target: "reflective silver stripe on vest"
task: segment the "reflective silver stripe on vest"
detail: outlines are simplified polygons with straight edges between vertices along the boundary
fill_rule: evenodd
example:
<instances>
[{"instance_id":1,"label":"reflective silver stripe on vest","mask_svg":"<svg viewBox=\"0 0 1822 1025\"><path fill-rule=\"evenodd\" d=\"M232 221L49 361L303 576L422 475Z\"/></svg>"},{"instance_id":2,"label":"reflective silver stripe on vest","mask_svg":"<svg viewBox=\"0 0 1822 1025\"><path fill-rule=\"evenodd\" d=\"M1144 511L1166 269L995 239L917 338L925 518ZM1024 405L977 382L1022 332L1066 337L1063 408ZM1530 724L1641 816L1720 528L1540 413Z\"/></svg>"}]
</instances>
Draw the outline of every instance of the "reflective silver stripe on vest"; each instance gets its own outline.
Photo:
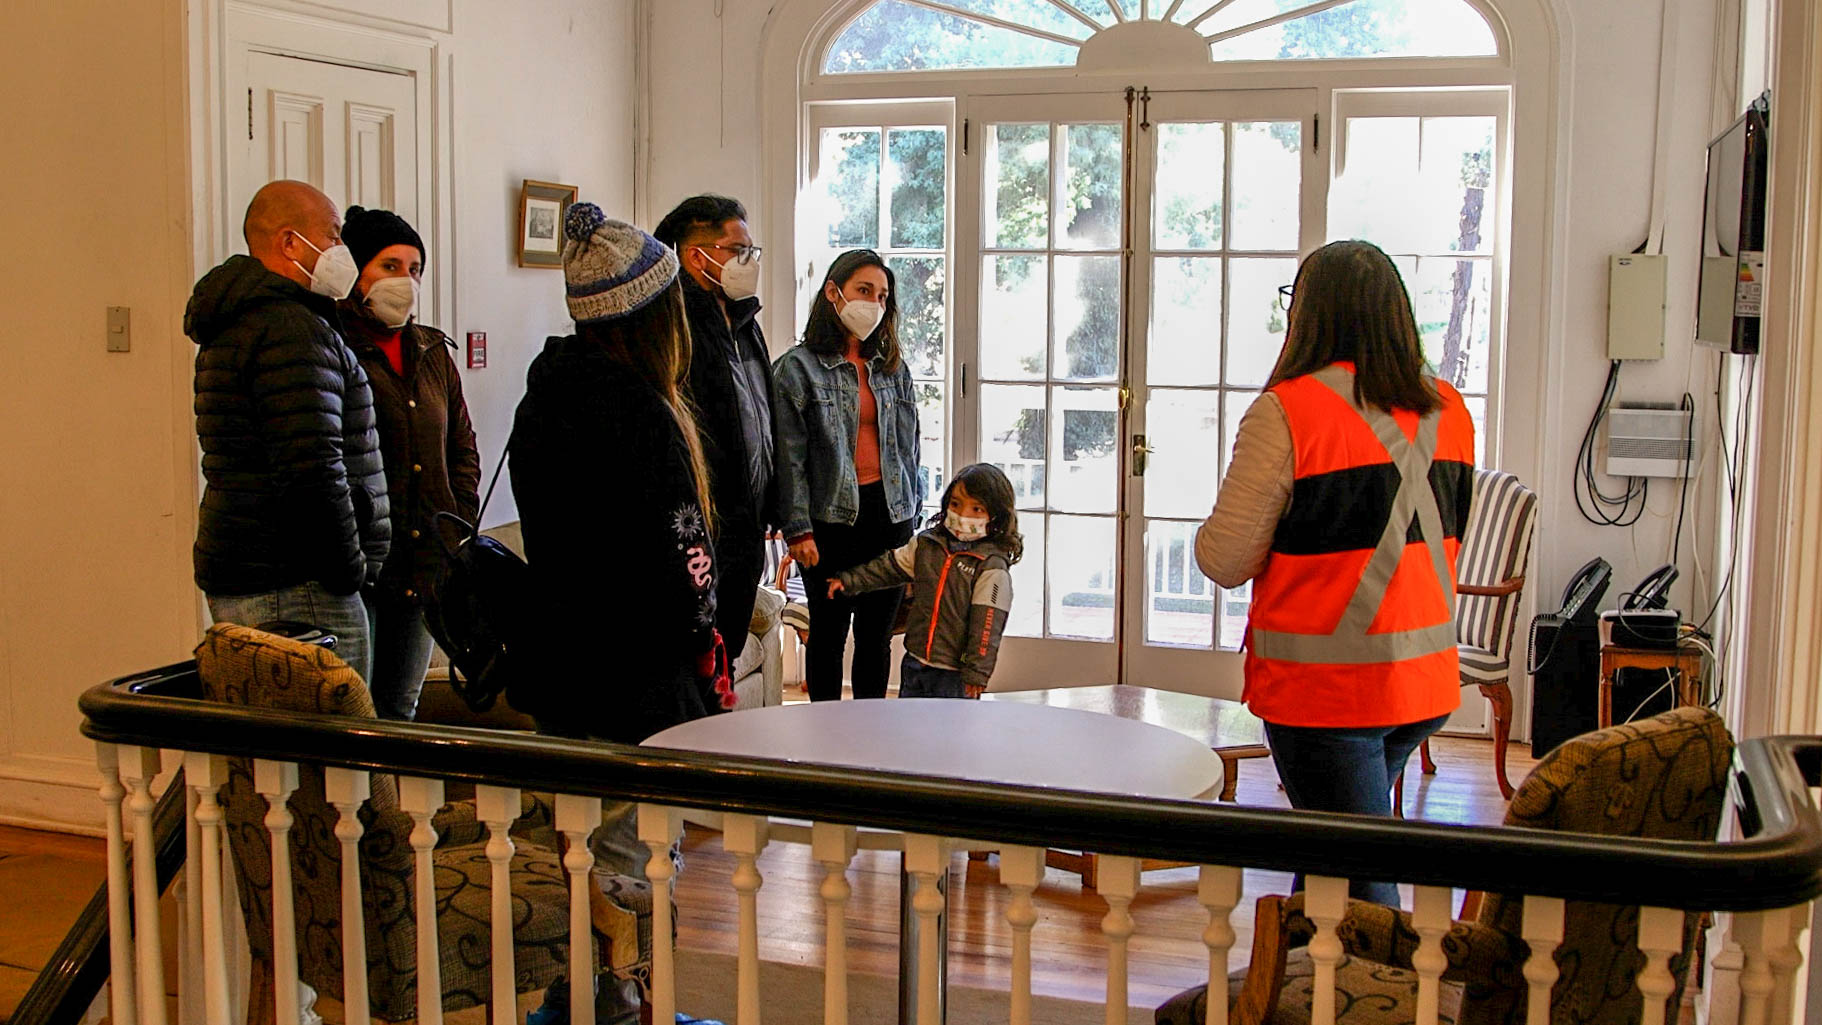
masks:
<instances>
[{"instance_id":1,"label":"reflective silver stripe on vest","mask_svg":"<svg viewBox=\"0 0 1822 1025\"><path fill-rule=\"evenodd\" d=\"M1399 474L1400 482L1386 526L1346 610L1332 633L1326 636L1251 629L1249 648L1257 657L1306 664L1364 665L1402 661L1456 648L1456 632L1453 616L1438 625L1406 631L1371 634L1367 632L1386 595L1405 548L1409 525L1415 515L1448 609L1454 608L1455 588L1443 545L1444 535L1439 508L1428 478L1438 444L1440 413L1435 411L1421 417L1415 444L1409 441L1393 417L1378 408L1363 409L1354 402L1352 373L1331 365L1313 376L1337 394L1366 421L1385 448Z\"/></svg>"}]
</instances>

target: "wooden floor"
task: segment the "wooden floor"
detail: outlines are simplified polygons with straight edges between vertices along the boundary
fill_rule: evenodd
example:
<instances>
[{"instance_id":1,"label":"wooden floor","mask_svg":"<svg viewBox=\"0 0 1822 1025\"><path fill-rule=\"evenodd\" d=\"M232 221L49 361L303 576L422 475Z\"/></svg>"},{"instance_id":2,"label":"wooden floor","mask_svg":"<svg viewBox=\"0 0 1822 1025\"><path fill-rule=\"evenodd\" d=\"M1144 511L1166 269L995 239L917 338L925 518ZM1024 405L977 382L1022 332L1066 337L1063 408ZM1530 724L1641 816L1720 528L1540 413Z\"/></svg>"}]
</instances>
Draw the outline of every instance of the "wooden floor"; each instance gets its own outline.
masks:
<instances>
[{"instance_id":1,"label":"wooden floor","mask_svg":"<svg viewBox=\"0 0 1822 1025\"><path fill-rule=\"evenodd\" d=\"M105 875L104 848L100 840L0 827L0 970L0 1024L4 1021ZM1132 909L1139 929L1132 942L1132 1003L1149 1006L1207 977L1206 954L1199 937L1207 918L1195 899L1196 870L1176 869L1148 873ZM1102 999L1105 953L1099 924L1107 905L1074 876L1052 868L1035 896L1040 918L1034 930L1034 989L1041 994L1083 1000ZM1004 989L1009 978L1010 932L1003 919L1007 900L993 863L967 862L958 855L950 883L950 978L954 983ZM769 960L810 964L822 963L821 871L803 845L772 844L758 861L766 882L759 896L761 955ZM1479 740L1440 738L1433 744L1440 773L1430 778L1411 773L1405 811L1412 818L1455 823L1497 824L1506 810L1491 773L1491 743ZM679 947L734 954L737 941L731 858L722 852L717 833L691 828L685 838L686 866L678 881ZM853 970L894 976L897 963L898 855L863 851L848 873L853 889L847 919ZM1243 965L1251 941L1250 904L1260 894L1288 891L1288 875L1248 871L1241 910L1234 917L1238 938L1231 963ZM1287 807L1269 759L1253 759L1241 763L1238 801L1255 806ZM1520 781L1533 764L1524 745L1510 751L1509 776Z\"/></svg>"}]
</instances>

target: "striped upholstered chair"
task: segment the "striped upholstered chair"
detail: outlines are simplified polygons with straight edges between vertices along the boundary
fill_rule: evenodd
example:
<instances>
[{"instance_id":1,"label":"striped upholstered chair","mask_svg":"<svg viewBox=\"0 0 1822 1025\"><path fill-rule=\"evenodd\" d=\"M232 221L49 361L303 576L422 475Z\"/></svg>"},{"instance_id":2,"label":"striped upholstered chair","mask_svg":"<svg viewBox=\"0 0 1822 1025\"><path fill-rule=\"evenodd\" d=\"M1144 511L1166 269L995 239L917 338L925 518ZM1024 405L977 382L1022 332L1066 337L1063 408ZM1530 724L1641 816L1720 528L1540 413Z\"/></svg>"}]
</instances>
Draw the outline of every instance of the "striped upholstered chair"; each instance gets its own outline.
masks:
<instances>
[{"instance_id":1,"label":"striped upholstered chair","mask_svg":"<svg viewBox=\"0 0 1822 1025\"><path fill-rule=\"evenodd\" d=\"M1456 621L1462 686L1477 686L1493 706L1495 775L1503 797L1510 799L1514 790L1507 777L1506 760L1514 702L1509 685L1512 650L1535 530L1537 496L1510 473L1479 468L1474 475L1469 521L1462 534L1457 569ZM1422 746L1423 771L1430 775L1436 772L1427 741Z\"/></svg>"}]
</instances>

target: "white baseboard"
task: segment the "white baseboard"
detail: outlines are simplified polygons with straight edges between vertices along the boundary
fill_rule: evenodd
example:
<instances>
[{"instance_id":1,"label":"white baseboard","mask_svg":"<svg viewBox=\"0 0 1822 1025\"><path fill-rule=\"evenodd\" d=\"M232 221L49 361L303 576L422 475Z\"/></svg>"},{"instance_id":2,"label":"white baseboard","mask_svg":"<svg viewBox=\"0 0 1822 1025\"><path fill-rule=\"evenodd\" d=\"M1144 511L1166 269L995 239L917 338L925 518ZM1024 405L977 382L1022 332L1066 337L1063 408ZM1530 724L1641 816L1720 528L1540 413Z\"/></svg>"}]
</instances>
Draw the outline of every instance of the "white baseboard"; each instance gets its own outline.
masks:
<instances>
[{"instance_id":1,"label":"white baseboard","mask_svg":"<svg viewBox=\"0 0 1822 1025\"><path fill-rule=\"evenodd\" d=\"M27 828L104 836L105 826L102 803L98 793L100 781L99 771L94 763L75 759L25 755L0 757L0 823Z\"/></svg>"}]
</instances>

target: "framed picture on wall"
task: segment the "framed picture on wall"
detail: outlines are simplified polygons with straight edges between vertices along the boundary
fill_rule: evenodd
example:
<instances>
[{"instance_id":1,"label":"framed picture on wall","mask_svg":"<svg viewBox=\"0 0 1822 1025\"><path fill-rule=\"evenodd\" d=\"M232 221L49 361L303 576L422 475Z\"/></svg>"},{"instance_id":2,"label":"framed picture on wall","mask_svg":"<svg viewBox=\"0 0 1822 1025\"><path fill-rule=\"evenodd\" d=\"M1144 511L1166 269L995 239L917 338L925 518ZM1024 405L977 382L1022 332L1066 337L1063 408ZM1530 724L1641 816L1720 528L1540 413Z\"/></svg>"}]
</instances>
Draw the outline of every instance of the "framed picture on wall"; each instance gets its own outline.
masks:
<instances>
[{"instance_id":1,"label":"framed picture on wall","mask_svg":"<svg viewBox=\"0 0 1822 1025\"><path fill-rule=\"evenodd\" d=\"M578 188L574 186L527 179L523 181L520 200L518 266L561 269L561 252L564 240L563 225L568 208L576 199Z\"/></svg>"}]
</instances>

